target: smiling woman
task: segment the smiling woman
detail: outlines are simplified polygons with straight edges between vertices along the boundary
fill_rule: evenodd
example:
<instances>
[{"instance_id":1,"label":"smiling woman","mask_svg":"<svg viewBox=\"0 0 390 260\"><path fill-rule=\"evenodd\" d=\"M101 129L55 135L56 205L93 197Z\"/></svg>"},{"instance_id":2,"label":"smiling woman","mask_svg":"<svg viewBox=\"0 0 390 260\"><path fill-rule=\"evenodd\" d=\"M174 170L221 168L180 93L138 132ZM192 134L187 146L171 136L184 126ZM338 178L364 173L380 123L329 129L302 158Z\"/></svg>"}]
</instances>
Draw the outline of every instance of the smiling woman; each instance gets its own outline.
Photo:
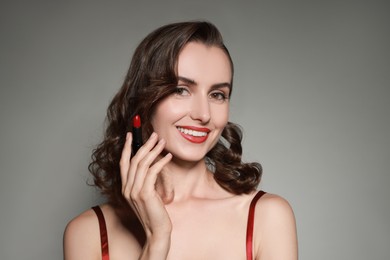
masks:
<instances>
[{"instance_id":1,"label":"smiling woman","mask_svg":"<svg viewBox=\"0 0 390 260\"><path fill-rule=\"evenodd\" d=\"M72 220L67 226L64 236L64 259L70 259L213 259L297 259L297 246L294 215L288 203L279 196L256 190L261 178L261 167L259 163L242 163L241 130L233 123L229 122L229 102L233 83L233 62L217 28L209 22L184 22L166 25L152 32L140 44L135 52L123 85L110 104L107 114L107 128L103 142L94 150L90 170L94 177L96 185L108 199L107 203L86 211ZM131 151L132 136L131 131L132 117L139 114L143 123L143 139L147 140L133 157Z\"/></svg>"}]
</instances>

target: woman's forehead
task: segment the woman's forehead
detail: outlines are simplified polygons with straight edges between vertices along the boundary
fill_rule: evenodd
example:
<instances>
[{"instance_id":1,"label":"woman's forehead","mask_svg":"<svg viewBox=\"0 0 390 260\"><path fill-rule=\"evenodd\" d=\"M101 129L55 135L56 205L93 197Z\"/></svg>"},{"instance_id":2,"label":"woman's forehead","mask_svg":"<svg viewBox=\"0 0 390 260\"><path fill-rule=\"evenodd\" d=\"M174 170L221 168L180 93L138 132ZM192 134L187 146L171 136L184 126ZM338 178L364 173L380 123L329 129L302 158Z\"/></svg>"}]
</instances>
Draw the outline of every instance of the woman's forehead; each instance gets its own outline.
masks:
<instances>
[{"instance_id":1,"label":"woman's forehead","mask_svg":"<svg viewBox=\"0 0 390 260\"><path fill-rule=\"evenodd\" d=\"M189 42L183 49L179 55L177 66L177 72L179 76L191 79L197 82L204 81L215 83L226 82L231 82L232 78L232 70L229 57L227 55L224 50L216 46L208 46L204 44L196 42Z\"/></svg>"}]
</instances>

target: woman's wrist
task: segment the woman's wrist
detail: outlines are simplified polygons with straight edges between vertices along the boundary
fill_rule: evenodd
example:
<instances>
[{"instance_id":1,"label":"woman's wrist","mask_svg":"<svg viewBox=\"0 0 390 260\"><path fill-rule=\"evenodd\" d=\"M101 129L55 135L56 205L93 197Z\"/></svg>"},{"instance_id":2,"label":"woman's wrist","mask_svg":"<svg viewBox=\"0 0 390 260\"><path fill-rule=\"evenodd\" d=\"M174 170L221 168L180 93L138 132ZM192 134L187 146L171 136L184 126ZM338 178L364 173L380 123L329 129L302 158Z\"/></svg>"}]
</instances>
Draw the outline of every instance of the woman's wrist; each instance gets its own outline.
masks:
<instances>
[{"instance_id":1,"label":"woman's wrist","mask_svg":"<svg viewBox=\"0 0 390 260\"><path fill-rule=\"evenodd\" d=\"M169 251L171 239L170 238L170 233L168 237L168 235L164 236L152 236L148 238L143 249L142 256L141 254L140 260L165 260L167 257Z\"/></svg>"}]
</instances>

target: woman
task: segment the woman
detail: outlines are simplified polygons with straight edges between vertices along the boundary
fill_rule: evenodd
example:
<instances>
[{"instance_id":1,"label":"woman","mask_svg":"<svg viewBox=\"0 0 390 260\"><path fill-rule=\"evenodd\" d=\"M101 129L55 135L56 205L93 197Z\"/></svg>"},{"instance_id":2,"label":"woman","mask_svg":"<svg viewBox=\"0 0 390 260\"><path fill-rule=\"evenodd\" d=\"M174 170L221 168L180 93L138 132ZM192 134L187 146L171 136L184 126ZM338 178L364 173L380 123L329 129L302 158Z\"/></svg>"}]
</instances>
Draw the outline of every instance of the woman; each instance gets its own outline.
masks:
<instances>
[{"instance_id":1,"label":"woman","mask_svg":"<svg viewBox=\"0 0 390 260\"><path fill-rule=\"evenodd\" d=\"M277 259L290 260L297 259L297 245L294 215L288 203L281 197L256 190L261 178L261 168L258 163L242 163L241 132L236 125L228 121L229 107L233 78L233 63L216 26L206 22L184 22L164 26L149 34L140 44L135 52L123 85L109 106L107 116L107 127L104 139L94 152L90 170L94 176L95 184L108 199L108 203L82 213L68 224L64 236L64 255L65 259L220 259ZM131 150L133 136L131 132L133 117L137 114L141 116L144 144L134 156Z\"/></svg>"}]
</instances>

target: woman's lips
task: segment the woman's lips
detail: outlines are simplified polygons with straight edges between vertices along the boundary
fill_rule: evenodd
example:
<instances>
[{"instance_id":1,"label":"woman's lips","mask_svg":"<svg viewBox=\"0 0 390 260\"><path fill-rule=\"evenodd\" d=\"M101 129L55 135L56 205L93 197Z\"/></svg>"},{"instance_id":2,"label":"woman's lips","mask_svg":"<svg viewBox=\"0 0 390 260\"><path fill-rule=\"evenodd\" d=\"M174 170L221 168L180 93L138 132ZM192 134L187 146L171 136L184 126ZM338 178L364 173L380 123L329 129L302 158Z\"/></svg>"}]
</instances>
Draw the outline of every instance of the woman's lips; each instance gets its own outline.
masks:
<instances>
[{"instance_id":1,"label":"woman's lips","mask_svg":"<svg viewBox=\"0 0 390 260\"><path fill-rule=\"evenodd\" d=\"M187 140L193 143L202 143L206 141L208 137L208 133L210 132L210 129L206 128L202 128L189 126L178 126L177 128L182 136Z\"/></svg>"}]
</instances>

